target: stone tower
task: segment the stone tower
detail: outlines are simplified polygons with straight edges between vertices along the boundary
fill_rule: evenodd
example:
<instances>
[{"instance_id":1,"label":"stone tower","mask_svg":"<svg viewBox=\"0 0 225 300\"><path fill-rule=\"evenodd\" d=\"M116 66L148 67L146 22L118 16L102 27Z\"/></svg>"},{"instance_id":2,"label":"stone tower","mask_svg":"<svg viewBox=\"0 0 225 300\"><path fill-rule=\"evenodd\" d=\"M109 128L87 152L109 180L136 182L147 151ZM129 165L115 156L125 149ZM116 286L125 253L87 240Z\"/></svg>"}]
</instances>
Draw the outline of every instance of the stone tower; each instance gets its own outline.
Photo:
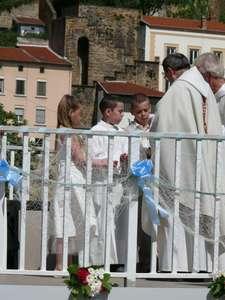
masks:
<instances>
[{"instance_id":1,"label":"stone tower","mask_svg":"<svg viewBox=\"0 0 225 300\"><path fill-rule=\"evenodd\" d=\"M82 101L86 103L86 108L90 107L93 102L95 90L94 86L96 81L111 80L127 81L158 89L158 62L146 62L142 60L141 37L141 32L140 21L142 16L138 10L108 7L80 5L78 11L78 2L70 0L64 1L55 0L51 4L50 0L39 0L43 3L40 12L40 18L48 23L50 41L50 45L52 49L61 55L67 57L72 64L73 68L73 74L72 79L73 91Z\"/></svg>"}]
</instances>

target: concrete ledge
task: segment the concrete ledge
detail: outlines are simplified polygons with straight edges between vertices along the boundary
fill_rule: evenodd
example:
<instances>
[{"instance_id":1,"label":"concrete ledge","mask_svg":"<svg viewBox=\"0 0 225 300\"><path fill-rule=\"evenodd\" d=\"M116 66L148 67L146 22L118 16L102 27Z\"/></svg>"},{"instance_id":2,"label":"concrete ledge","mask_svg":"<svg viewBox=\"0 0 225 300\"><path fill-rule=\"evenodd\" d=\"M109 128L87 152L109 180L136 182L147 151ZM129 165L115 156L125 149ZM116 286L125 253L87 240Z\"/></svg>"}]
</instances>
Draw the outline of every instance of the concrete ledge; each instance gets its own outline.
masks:
<instances>
[{"instance_id":1,"label":"concrete ledge","mask_svg":"<svg viewBox=\"0 0 225 300\"><path fill-rule=\"evenodd\" d=\"M120 287L114 287L107 300L135 300L139 299L144 300L154 299L155 300L172 300L176 299L189 300L212 300L208 294L208 283L204 282L185 282L169 281L147 280L137 280L137 287L123 287L123 280L113 278L113 282L117 282ZM6 300L11 300L15 299L20 300L48 300L52 299L57 300L69 300L69 290L64 285L63 278L43 277L33 276L20 276L0 275L0 298Z\"/></svg>"},{"instance_id":2,"label":"concrete ledge","mask_svg":"<svg viewBox=\"0 0 225 300\"><path fill-rule=\"evenodd\" d=\"M138 300L136 299L147 300L151 299L158 300L172 300L176 299L189 300L207 300L211 299L208 295L208 288L197 288L193 289L189 288L130 288L123 288L119 287L117 288L113 288L109 296L108 300ZM0 291L1 299L7 300L11 300L15 299L20 300L48 300L52 299L57 300L69 300L69 292L67 288L63 286L37 286L15 285L0 285Z\"/></svg>"}]
</instances>

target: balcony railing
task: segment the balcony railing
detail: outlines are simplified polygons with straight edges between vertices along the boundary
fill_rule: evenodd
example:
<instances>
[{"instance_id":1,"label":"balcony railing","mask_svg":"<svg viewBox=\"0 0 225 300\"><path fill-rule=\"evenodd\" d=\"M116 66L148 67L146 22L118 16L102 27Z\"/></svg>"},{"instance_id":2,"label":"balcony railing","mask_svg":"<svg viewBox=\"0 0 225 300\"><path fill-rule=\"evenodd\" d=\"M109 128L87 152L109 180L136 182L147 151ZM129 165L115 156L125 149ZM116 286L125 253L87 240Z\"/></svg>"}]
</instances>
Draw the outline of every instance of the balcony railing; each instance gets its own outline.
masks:
<instances>
[{"instance_id":1,"label":"balcony railing","mask_svg":"<svg viewBox=\"0 0 225 300\"><path fill-rule=\"evenodd\" d=\"M91 149L91 140L94 135L108 136L108 166L105 172L104 188L107 190L105 235L104 266L106 271L110 271L111 260L110 256L111 246L110 228L113 228L114 212L115 212L112 201L112 189L115 184L114 180L113 155L113 143L115 136L126 137L128 142L128 163L129 167L136 159L137 144L142 137L147 137L152 141L155 184L151 185L154 201L159 202L161 190L160 176L161 172L160 163L161 145L166 139L174 142L174 168L175 172L174 185L172 189L172 196L174 200L171 213L173 222L172 248L174 251L176 244L180 242L176 237L176 230L179 220L179 213L181 205L182 191L180 184L182 160L182 141L194 141L196 146L193 158L194 163L195 177L193 185L195 189L192 193L194 197L193 232L191 233L193 238L192 269L187 272L178 272L174 263L176 253L172 250L171 265L171 271L166 273L160 272L158 268L158 254L157 237L151 242L150 261L150 272L142 273L136 271L137 262L138 188L134 180L129 182L129 174L123 176L122 181L123 189L126 189L125 197L127 220L127 237L124 237L126 254L123 271L111 272L112 276L126 278L133 282L138 278L209 278L219 270L220 228L220 205L223 197L218 188L222 180L222 162L225 137L221 136L209 136L186 134L151 133L136 134L95 132L88 130L56 129L19 127L8 127L0 126L0 130L4 131L1 140L1 158L6 159L11 165L20 168L23 177L20 187L14 188L7 184L1 183L0 212L0 225L1 229L0 242L0 274L53 275L66 275L67 271L69 246L67 230L67 219L71 194L71 143L72 135L82 135L86 140L86 150L85 179L84 183L77 182L77 186L85 188L85 227L83 249L79 253L79 264L86 266L90 264L90 202L93 196L93 190L99 183L93 182L93 173ZM64 194L64 220L62 260L62 270L58 271L48 266L49 257L48 244L48 227L49 209L54 193L57 176L51 174L57 162L52 151L53 140L56 134L65 136L66 153L65 166L65 174L63 186ZM212 248L212 271L205 273L201 273L198 266L200 241L200 232L199 228L201 204L200 200L201 190L201 163L203 159L202 146L207 141L215 144L215 176L213 197L214 205L212 228L213 234L210 241ZM10 233L7 224L7 203L15 199L21 204L18 213L18 240L19 244L18 251L18 265L13 268L7 267L9 256L9 245L6 240ZM21 136L22 146L9 144L7 140L8 133L17 133ZM43 140L43 147L34 148L29 141L34 135L42 136ZM32 204L37 209L31 214L28 204ZM157 236L157 225L153 226ZM36 257L36 261L32 266L32 260ZM38 218L34 216L36 211Z\"/></svg>"}]
</instances>

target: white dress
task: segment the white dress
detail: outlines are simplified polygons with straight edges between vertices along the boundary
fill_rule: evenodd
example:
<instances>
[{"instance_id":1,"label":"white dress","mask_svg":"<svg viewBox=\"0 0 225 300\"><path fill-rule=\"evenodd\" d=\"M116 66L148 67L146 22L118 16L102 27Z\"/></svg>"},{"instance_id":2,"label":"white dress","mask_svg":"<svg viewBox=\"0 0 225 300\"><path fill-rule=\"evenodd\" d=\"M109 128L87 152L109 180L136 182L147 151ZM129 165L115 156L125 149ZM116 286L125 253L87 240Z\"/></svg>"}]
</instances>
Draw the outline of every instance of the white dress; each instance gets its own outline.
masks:
<instances>
[{"instance_id":1,"label":"white dress","mask_svg":"<svg viewBox=\"0 0 225 300\"><path fill-rule=\"evenodd\" d=\"M84 250L85 210L85 187L80 186L76 186L76 184L85 184L84 170L78 168L74 162L71 162L70 169L70 173L71 177L70 181L71 187L71 197L69 203L69 209L68 214L66 217L66 228L70 243L69 244L69 254L79 253ZM50 207L50 211L49 226L50 236L56 239L63 239L64 205L64 196L65 188L64 190L65 174L65 163L66 151L65 144L62 144L60 151L60 157L57 182L55 192ZM98 235L96 217L92 199L91 200L90 229L90 245L94 236ZM90 264L95 264L95 257L94 248L90 247Z\"/></svg>"}]
</instances>

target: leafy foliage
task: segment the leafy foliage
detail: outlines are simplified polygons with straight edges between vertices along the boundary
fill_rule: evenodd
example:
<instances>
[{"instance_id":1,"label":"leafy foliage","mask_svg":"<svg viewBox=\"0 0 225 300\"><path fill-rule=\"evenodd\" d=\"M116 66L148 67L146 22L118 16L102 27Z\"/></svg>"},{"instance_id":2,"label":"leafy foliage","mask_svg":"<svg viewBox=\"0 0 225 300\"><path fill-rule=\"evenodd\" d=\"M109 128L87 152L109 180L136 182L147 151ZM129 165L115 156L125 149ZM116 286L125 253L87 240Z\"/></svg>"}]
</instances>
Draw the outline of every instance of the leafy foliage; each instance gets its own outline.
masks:
<instances>
[{"instance_id":1,"label":"leafy foliage","mask_svg":"<svg viewBox=\"0 0 225 300\"><path fill-rule=\"evenodd\" d=\"M188 1L182 0L131 0L81 0L80 2L83 4L88 4L109 6L120 7L135 8L141 10L143 13L148 15L153 14L158 11L164 6L181 4L182 5Z\"/></svg>"},{"instance_id":2,"label":"leafy foliage","mask_svg":"<svg viewBox=\"0 0 225 300\"><path fill-rule=\"evenodd\" d=\"M204 17L208 17L209 16L210 4L210 0L187 0L185 1L177 1L176 6L176 8L170 13L172 17L179 17L197 19L201 19L204 15Z\"/></svg>"},{"instance_id":3,"label":"leafy foliage","mask_svg":"<svg viewBox=\"0 0 225 300\"><path fill-rule=\"evenodd\" d=\"M17 42L17 35L15 31L10 30L6 30L4 31L0 31L0 47L15 47Z\"/></svg>"},{"instance_id":4,"label":"leafy foliage","mask_svg":"<svg viewBox=\"0 0 225 300\"><path fill-rule=\"evenodd\" d=\"M145 15L152 15L160 10L165 7L167 12L168 16L175 17L181 17L186 18L199 19L204 16L205 17L209 17L214 8L211 0L150 0L92 0L79 0L83 4L102 5L107 6L122 7L133 8L141 10ZM221 9L220 16L221 21L225 20L223 9Z\"/></svg>"},{"instance_id":5,"label":"leafy foliage","mask_svg":"<svg viewBox=\"0 0 225 300\"><path fill-rule=\"evenodd\" d=\"M0 102L0 124L4 126L11 126L9 125L16 126L20 126L25 124L27 122L18 122L17 117L13 112L9 112L5 111L3 106ZM7 133L7 143L11 145L15 145L20 146L22 145L22 139L20 135L16 133ZM16 151L15 160L17 166L21 166L22 164L22 154L20 151Z\"/></svg>"},{"instance_id":6,"label":"leafy foliage","mask_svg":"<svg viewBox=\"0 0 225 300\"><path fill-rule=\"evenodd\" d=\"M27 33L21 37L24 37L28 39L30 38L47 40L48 38L48 34L47 32L39 33L40 34L36 33L28 33L30 32Z\"/></svg>"},{"instance_id":7,"label":"leafy foliage","mask_svg":"<svg viewBox=\"0 0 225 300\"><path fill-rule=\"evenodd\" d=\"M0 3L0 13L4 11L10 11L14 8L18 7L24 4L28 4L33 2L33 0L1 0Z\"/></svg>"},{"instance_id":8,"label":"leafy foliage","mask_svg":"<svg viewBox=\"0 0 225 300\"><path fill-rule=\"evenodd\" d=\"M215 278L213 282L209 285L210 290L210 294L215 298L217 299L225 295L225 275L224 273Z\"/></svg>"},{"instance_id":9,"label":"leafy foliage","mask_svg":"<svg viewBox=\"0 0 225 300\"><path fill-rule=\"evenodd\" d=\"M15 126L20 126L25 124L25 122L21 123L22 122L18 122L17 117L12 111L8 112L4 110L3 104L0 103L0 123L1 125L10 126L10 125ZM14 133L9 133L8 136L7 141L11 144L21 145L21 139L18 134Z\"/></svg>"}]
</instances>

